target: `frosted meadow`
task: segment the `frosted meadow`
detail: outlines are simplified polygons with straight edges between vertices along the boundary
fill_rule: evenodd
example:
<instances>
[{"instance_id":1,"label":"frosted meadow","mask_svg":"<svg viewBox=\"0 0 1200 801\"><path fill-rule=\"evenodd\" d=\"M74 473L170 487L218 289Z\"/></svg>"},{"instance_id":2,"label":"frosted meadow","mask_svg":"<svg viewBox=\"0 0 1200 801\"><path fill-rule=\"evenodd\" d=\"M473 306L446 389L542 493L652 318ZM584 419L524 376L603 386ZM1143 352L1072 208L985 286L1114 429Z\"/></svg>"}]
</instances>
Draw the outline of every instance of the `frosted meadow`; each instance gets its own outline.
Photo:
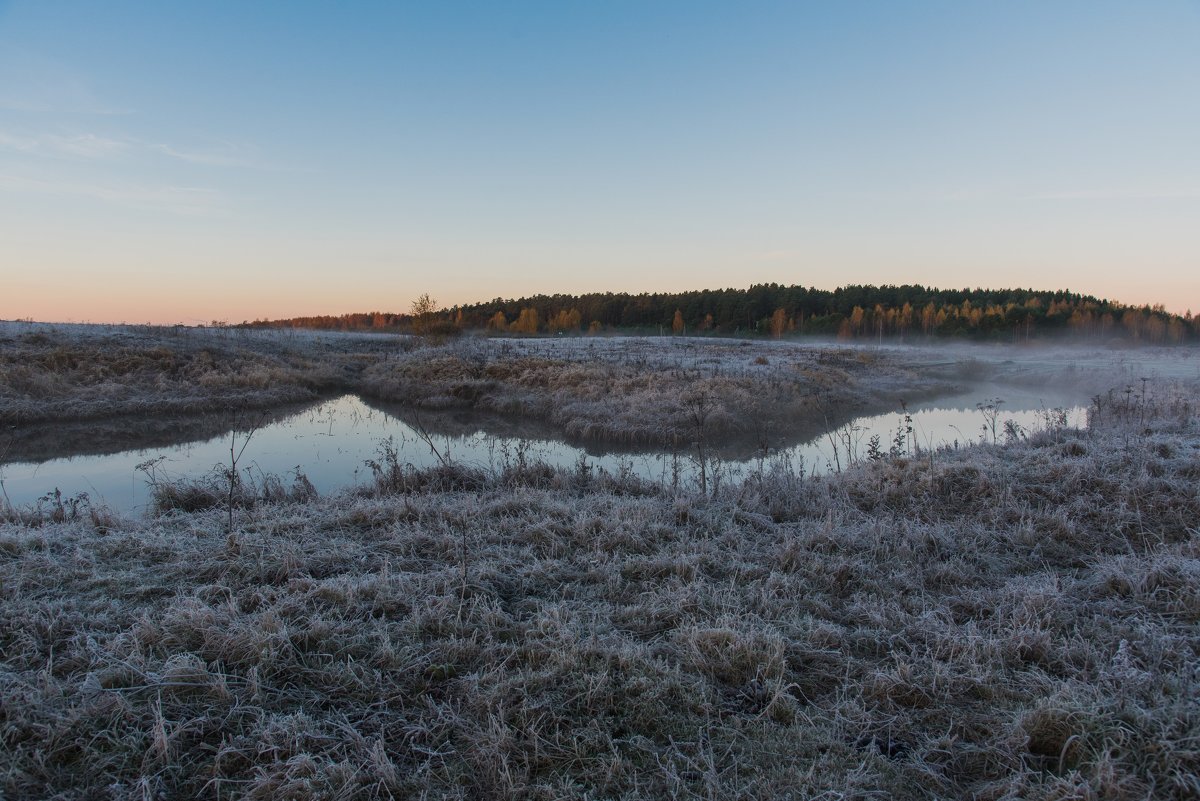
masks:
<instances>
[{"instance_id":1,"label":"frosted meadow","mask_svg":"<svg viewBox=\"0 0 1200 801\"><path fill-rule=\"evenodd\" d=\"M229 434L223 414L260 412L298 401L312 433L344 427L320 405L351 391L366 413L409 428L410 450L376 446L344 488L320 489L299 475L209 466L196 474L147 482L144 511L121 511L68 496L6 506L0 534L3 778L7 796L411 797L819 797L835 786L844 797L1188 798L1196 793L1198 554L1200 456L1195 358L1188 350L874 348L719 340L461 340L434 346L397 337L6 325L2 405L8 449L30 459L47 441L40 427L68 417L84 442L91 419L119 446L155 447L153 425L132 433L118 421L202 411L194 430L228 450L273 423ZM900 420L899 399L953 399L979 386L1080 399L1072 420L1048 406L1006 436L1002 404L989 434L986 408L963 409L977 424L957 445L880 441L878 454L856 422L865 413ZM846 413L820 420L826 445L845 443L836 468L802 472L778 450L753 458L757 437L806 438L805 420L821 407ZM657 471L622 469L643 456L588 453L599 443L658 448ZM468 458L462 443L483 430L493 458ZM672 452L687 469L675 478L664 462ZM543 459L550 442L573 450ZM735 472L733 453L752 450Z\"/></svg>"},{"instance_id":2,"label":"frosted meadow","mask_svg":"<svg viewBox=\"0 0 1200 801\"><path fill-rule=\"evenodd\" d=\"M1200 182L1200 6L1194 2L824 3L193 3L0 0L0 801L393 801L724 801L1190 801L1200 796L1200 239L1195 235Z\"/></svg>"}]
</instances>

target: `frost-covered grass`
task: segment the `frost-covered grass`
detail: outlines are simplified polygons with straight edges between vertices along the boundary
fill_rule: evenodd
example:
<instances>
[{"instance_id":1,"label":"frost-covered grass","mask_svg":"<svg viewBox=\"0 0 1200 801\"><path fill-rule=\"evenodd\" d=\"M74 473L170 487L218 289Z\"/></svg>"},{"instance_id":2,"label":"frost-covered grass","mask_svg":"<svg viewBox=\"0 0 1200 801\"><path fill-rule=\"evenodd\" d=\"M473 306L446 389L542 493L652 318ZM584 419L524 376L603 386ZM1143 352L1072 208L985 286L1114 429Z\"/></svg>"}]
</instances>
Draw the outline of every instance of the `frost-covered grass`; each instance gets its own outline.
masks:
<instances>
[{"instance_id":1,"label":"frost-covered grass","mask_svg":"<svg viewBox=\"0 0 1200 801\"><path fill-rule=\"evenodd\" d=\"M762 438L800 427L813 434L869 409L892 408L900 398L911 400L944 392L955 386L954 377L936 376L909 360L895 358L890 352L774 342L709 339L622 337L618 338L513 340L466 339L405 352L365 368L360 388L374 397L435 409L469 408L546 421L572 440L685 446L699 439Z\"/></svg>"},{"instance_id":2,"label":"frost-covered grass","mask_svg":"<svg viewBox=\"0 0 1200 801\"><path fill-rule=\"evenodd\" d=\"M255 332L232 329L195 329L179 327L64 325L7 322L0 324L0 424L25 424L49 421L74 421L132 414L168 414L218 410L261 408L283 403L311 400L343 384L380 350L397 348L397 341L333 335L316 336L289 332Z\"/></svg>"},{"instance_id":3,"label":"frost-covered grass","mask_svg":"<svg viewBox=\"0 0 1200 801\"><path fill-rule=\"evenodd\" d=\"M1118 392L1106 399L1090 430L1049 429L1021 442L877 463L814 480L771 468L716 493L676 492L625 477L515 463L493 474L451 464L422 472L382 463L374 489L309 501L240 504L231 533L222 506L127 520L80 515L0 526L0 793L6 798L772 798L1185 799L1200 795L1200 444L1195 389L1176 386L1140 395Z\"/></svg>"},{"instance_id":4,"label":"frost-covered grass","mask_svg":"<svg viewBox=\"0 0 1200 801\"><path fill-rule=\"evenodd\" d=\"M795 440L816 435L862 414L894 409L900 401L915 401L958 390L981 380L1081 385L1095 392L1121 380L1137 383L1142 375L1200 378L1200 360L1190 348L1129 352L1062 348L1055 350L989 346L869 347L807 342L658 337L492 339L468 337L432 345L400 336L323 332L0 322L0 424L26 426L16 437L26 453L46 434L28 429L34 423L69 423L132 415L143 417L214 411L245 412L349 391L429 409L475 409L548 424L553 432L579 442L689 447L694 443Z\"/></svg>"}]
</instances>

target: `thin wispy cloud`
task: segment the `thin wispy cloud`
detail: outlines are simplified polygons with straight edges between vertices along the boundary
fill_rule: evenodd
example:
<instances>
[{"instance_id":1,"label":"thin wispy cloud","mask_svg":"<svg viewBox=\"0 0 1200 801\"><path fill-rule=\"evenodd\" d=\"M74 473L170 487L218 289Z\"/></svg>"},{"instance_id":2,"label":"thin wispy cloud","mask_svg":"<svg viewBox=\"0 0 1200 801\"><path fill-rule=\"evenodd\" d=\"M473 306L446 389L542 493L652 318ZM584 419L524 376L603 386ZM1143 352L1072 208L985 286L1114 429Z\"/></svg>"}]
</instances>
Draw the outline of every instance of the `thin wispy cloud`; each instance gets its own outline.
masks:
<instances>
[{"instance_id":1,"label":"thin wispy cloud","mask_svg":"<svg viewBox=\"0 0 1200 801\"><path fill-rule=\"evenodd\" d=\"M0 150L54 158L67 157L88 160L142 159L163 158L182 163L209 167L275 169L258 163L252 150L220 139L199 138L200 146L194 146L138 135L139 115L108 102L93 88L91 80L76 69L33 52L17 48L0 55L0 111L16 112L7 130L0 130ZM129 116L129 121L100 120L96 117Z\"/></svg>"},{"instance_id":2,"label":"thin wispy cloud","mask_svg":"<svg viewBox=\"0 0 1200 801\"><path fill-rule=\"evenodd\" d=\"M0 131L0 148L9 150L24 151L29 151L37 148L37 138L23 137Z\"/></svg>"},{"instance_id":3,"label":"thin wispy cloud","mask_svg":"<svg viewBox=\"0 0 1200 801\"><path fill-rule=\"evenodd\" d=\"M54 134L23 134L0 130L0 149L49 157L69 157L91 160L108 160L126 157L165 157L174 161L208 167L256 169L281 169L260 163L231 147L225 150L208 151L174 146L166 143L146 141L131 137L113 137L94 133Z\"/></svg>"},{"instance_id":4,"label":"thin wispy cloud","mask_svg":"<svg viewBox=\"0 0 1200 801\"><path fill-rule=\"evenodd\" d=\"M223 211L223 196L218 190L206 187L162 186L131 183L98 183L48 179L0 173L0 192L88 198L95 200L124 206L165 211L176 214L187 215L213 214Z\"/></svg>"},{"instance_id":5,"label":"thin wispy cloud","mask_svg":"<svg viewBox=\"0 0 1200 801\"><path fill-rule=\"evenodd\" d=\"M129 145L142 148L156 155L166 157L177 162L205 167L211 167L281 173L309 173L315 171L311 168L270 162L261 158L257 147L218 141L215 146L205 147L189 147L159 142L152 142L130 139Z\"/></svg>"},{"instance_id":6,"label":"thin wispy cloud","mask_svg":"<svg viewBox=\"0 0 1200 801\"><path fill-rule=\"evenodd\" d=\"M86 133L68 136L48 136L47 140L52 148L58 152L89 159L113 157L126 151L128 147L127 143L95 134Z\"/></svg>"},{"instance_id":7,"label":"thin wispy cloud","mask_svg":"<svg viewBox=\"0 0 1200 801\"><path fill-rule=\"evenodd\" d=\"M203 164L207 167L254 167L254 164L242 158L216 153L196 152L188 150L180 150L168 145L157 144L159 145L149 145L151 149L170 157L189 164Z\"/></svg>"},{"instance_id":8,"label":"thin wispy cloud","mask_svg":"<svg viewBox=\"0 0 1200 801\"><path fill-rule=\"evenodd\" d=\"M92 133L82 133L67 135L53 134L23 135L0 131L0 149L53 157L67 156L85 159L111 159L126 152L131 148L128 142Z\"/></svg>"}]
</instances>

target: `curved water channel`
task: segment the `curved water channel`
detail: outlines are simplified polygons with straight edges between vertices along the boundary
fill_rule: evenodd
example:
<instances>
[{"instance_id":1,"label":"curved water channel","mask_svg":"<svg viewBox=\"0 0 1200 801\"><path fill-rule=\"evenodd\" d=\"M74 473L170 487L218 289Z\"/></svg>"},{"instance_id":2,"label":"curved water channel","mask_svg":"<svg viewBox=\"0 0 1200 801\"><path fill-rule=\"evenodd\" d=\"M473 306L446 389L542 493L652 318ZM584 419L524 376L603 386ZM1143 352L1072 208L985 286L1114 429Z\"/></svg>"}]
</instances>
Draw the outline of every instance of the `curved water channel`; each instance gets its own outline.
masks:
<instances>
[{"instance_id":1,"label":"curved water channel","mask_svg":"<svg viewBox=\"0 0 1200 801\"><path fill-rule=\"evenodd\" d=\"M377 459L386 443L396 450L400 462L418 467L435 465L442 458L496 472L523 459L574 468L582 460L594 470L634 474L656 482L695 482L698 473L694 451L619 451L558 441L546 428L516 421L467 413L419 413L346 395L303 408L279 410L262 416L243 415L237 420L212 416L187 420L109 421L52 427L40 440L24 444L11 463L0 462L0 482L6 502L17 507L36 507L57 490L63 499L87 496L89 503L124 512L144 512L150 501L150 480L196 479L230 464L231 446L241 452L238 464L253 480L275 474L287 485L295 471L301 471L322 495L373 481L367 460ZM1083 426L1086 422L1085 398L1063 393L984 385L962 394L911 405L907 422L902 411L864 416L831 432L765 454L766 459L806 475L836 471L867 458L875 436L881 451L953 447L1023 435L1051 425ZM736 478L763 467L764 455L758 443L742 443L709 452L723 478Z\"/></svg>"}]
</instances>

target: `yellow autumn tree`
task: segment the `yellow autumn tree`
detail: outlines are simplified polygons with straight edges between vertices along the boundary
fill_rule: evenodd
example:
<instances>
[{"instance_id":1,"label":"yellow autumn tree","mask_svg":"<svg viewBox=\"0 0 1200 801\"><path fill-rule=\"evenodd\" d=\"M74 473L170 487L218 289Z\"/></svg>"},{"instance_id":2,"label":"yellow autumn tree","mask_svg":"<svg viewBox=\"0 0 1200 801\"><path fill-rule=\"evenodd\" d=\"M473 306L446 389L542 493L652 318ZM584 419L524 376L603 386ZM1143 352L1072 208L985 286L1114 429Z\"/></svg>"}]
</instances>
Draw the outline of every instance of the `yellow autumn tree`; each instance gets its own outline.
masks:
<instances>
[{"instance_id":1,"label":"yellow autumn tree","mask_svg":"<svg viewBox=\"0 0 1200 801\"><path fill-rule=\"evenodd\" d=\"M897 324L899 329L899 333L903 336L913 324L914 320L914 309L910 302L905 302L897 317Z\"/></svg>"},{"instance_id":2,"label":"yellow autumn tree","mask_svg":"<svg viewBox=\"0 0 1200 801\"><path fill-rule=\"evenodd\" d=\"M510 331L520 333L533 334L537 333L539 326L538 312L535 308L529 307L521 310L517 320L510 325Z\"/></svg>"},{"instance_id":3,"label":"yellow autumn tree","mask_svg":"<svg viewBox=\"0 0 1200 801\"><path fill-rule=\"evenodd\" d=\"M865 310L860 306L853 307L849 320L850 336L857 336L862 334L865 328L866 314Z\"/></svg>"},{"instance_id":4,"label":"yellow autumn tree","mask_svg":"<svg viewBox=\"0 0 1200 801\"><path fill-rule=\"evenodd\" d=\"M777 308L773 314L770 323L770 331L772 336L777 339L782 338L783 334L788 330L788 321L786 311L782 308Z\"/></svg>"},{"instance_id":5,"label":"yellow autumn tree","mask_svg":"<svg viewBox=\"0 0 1200 801\"><path fill-rule=\"evenodd\" d=\"M936 323L936 319L937 309L934 303L930 302L924 308L921 313L922 332L927 335L932 334Z\"/></svg>"},{"instance_id":6,"label":"yellow autumn tree","mask_svg":"<svg viewBox=\"0 0 1200 801\"><path fill-rule=\"evenodd\" d=\"M559 333L577 330L581 324L581 313L576 309L560 310L548 320L547 325L548 330Z\"/></svg>"},{"instance_id":7,"label":"yellow autumn tree","mask_svg":"<svg viewBox=\"0 0 1200 801\"><path fill-rule=\"evenodd\" d=\"M677 309L674 314L672 325L672 332L676 335L680 335L684 332L685 324L681 310Z\"/></svg>"}]
</instances>

